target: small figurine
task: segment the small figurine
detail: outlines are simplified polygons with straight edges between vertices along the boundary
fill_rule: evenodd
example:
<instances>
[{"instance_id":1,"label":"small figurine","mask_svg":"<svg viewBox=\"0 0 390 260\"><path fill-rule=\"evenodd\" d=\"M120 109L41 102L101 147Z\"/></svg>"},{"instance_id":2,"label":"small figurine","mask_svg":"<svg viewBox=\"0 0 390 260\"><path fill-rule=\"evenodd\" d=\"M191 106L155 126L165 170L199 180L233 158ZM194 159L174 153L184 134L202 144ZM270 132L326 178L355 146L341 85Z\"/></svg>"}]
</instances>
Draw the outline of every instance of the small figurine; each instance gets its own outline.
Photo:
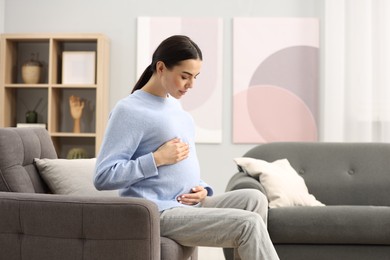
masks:
<instances>
[{"instance_id":1,"label":"small figurine","mask_svg":"<svg viewBox=\"0 0 390 260\"><path fill-rule=\"evenodd\" d=\"M84 102L81 98L77 96L71 95L69 98L70 112L73 119L73 133L80 133L80 126L81 118L84 106Z\"/></svg>"}]
</instances>

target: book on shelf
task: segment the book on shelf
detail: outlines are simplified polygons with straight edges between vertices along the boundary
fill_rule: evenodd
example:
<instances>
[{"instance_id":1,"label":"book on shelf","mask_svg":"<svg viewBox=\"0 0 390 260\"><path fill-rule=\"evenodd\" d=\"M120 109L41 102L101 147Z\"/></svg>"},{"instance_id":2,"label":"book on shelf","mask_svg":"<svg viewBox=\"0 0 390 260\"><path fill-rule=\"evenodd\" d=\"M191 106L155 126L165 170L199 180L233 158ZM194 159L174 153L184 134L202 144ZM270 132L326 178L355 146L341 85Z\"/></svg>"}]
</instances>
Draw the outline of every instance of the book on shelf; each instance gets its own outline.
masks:
<instances>
[{"instance_id":1,"label":"book on shelf","mask_svg":"<svg viewBox=\"0 0 390 260\"><path fill-rule=\"evenodd\" d=\"M17 123L16 127L20 128L29 127L37 127L46 128L46 124L42 123Z\"/></svg>"}]
</instances>

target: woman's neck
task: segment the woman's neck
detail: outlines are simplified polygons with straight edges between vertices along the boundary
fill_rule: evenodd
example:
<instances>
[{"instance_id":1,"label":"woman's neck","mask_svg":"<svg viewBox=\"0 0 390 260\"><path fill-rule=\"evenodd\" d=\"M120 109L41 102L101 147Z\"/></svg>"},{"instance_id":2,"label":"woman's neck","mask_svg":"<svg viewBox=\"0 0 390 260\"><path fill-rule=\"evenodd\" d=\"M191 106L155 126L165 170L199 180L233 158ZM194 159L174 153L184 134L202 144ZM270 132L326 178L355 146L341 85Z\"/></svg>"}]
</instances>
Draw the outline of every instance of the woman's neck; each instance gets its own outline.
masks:
<instances>
[{"instance_id":1,"label":"woman's neck","mask_svg":"<svg viewBox=\"0 0 390 260\"><path fill-rule=\"evenodd\" d=\"M153 95L161 97L165 97L164 98L168 96L168 94L157 79L155 74L153 74L151 78L149 80L141 89Z\"/></svg>"}]
</instances>

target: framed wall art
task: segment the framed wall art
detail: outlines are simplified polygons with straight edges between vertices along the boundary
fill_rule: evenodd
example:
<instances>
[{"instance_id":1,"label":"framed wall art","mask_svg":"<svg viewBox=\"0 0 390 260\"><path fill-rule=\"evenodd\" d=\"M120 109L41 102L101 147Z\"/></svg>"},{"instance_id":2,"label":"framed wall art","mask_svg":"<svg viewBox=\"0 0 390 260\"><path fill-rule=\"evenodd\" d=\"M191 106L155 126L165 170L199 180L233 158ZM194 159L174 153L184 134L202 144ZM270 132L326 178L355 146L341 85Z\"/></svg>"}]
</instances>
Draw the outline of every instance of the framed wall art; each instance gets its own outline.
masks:
<instances>
[{"instance_id":1,"label":"framed wall art","mask_svg":"<svg viewBox=\"0 0 390 260\"><path fill-rule=\"evenodd\" d=\"M95 81L96 73L96 52L92 51L64 51L62 54L62 84L95 84L96 80Z\"/></svg>"},{"instance_id":2,"label":"framed wall art","mask_svg":"<svg viewBox=\"0 0 390 260\"><path fill-rule=\"evenodd\" d=\"M319 82L319 22L317 18L234 18L233 53L233 143L261 143L281 141L318 141L319 106L318 96Z\"/></svg>"},{"instance_id":3,"label":"framed wall art","mask_svg":"<svg viewBox=\"0 0 390 260\"><path fill-rule=\"evenodd\" d=\"M196 42L202 51L203 57L202 68L200 74L197 78L194 87L180 100L184 110L188 111L194 119L196 127L196 143L222 143L222 54L223 47L222 40L222 20L218 18L192 18L170 17L138 17L137 70L137 78L141 75L146 67L151 64L152 55L160 42L170 36L178 34L186 35Z\"/></svg>"}]
</instances>

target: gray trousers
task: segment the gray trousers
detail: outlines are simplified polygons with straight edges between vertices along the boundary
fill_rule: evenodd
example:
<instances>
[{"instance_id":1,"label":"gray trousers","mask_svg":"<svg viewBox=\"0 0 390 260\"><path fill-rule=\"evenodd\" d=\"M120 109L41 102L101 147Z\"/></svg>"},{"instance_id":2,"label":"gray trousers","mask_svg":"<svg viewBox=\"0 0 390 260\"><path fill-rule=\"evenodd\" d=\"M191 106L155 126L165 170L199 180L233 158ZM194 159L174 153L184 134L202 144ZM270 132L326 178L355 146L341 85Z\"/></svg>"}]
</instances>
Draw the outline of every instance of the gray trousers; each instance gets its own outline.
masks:
<instances>
[{"instance_id":1,"label":"gray trousers","mask_svg":"<svg viewBox=\"0 0 390 260\"><path fill-rule=\"evenodd\" d=\"M260 191L252 189L245 189L241 190L237 190L206 198L199 207L179 207L166 210L160 214L161 235L172 239L185 246L201 246L212 247L235 248L235 258L245 260L270 260L279 259L271 241L268 233L266 224L268 211L268 202L266 197Z\"/></svg>"}]
</instances>

